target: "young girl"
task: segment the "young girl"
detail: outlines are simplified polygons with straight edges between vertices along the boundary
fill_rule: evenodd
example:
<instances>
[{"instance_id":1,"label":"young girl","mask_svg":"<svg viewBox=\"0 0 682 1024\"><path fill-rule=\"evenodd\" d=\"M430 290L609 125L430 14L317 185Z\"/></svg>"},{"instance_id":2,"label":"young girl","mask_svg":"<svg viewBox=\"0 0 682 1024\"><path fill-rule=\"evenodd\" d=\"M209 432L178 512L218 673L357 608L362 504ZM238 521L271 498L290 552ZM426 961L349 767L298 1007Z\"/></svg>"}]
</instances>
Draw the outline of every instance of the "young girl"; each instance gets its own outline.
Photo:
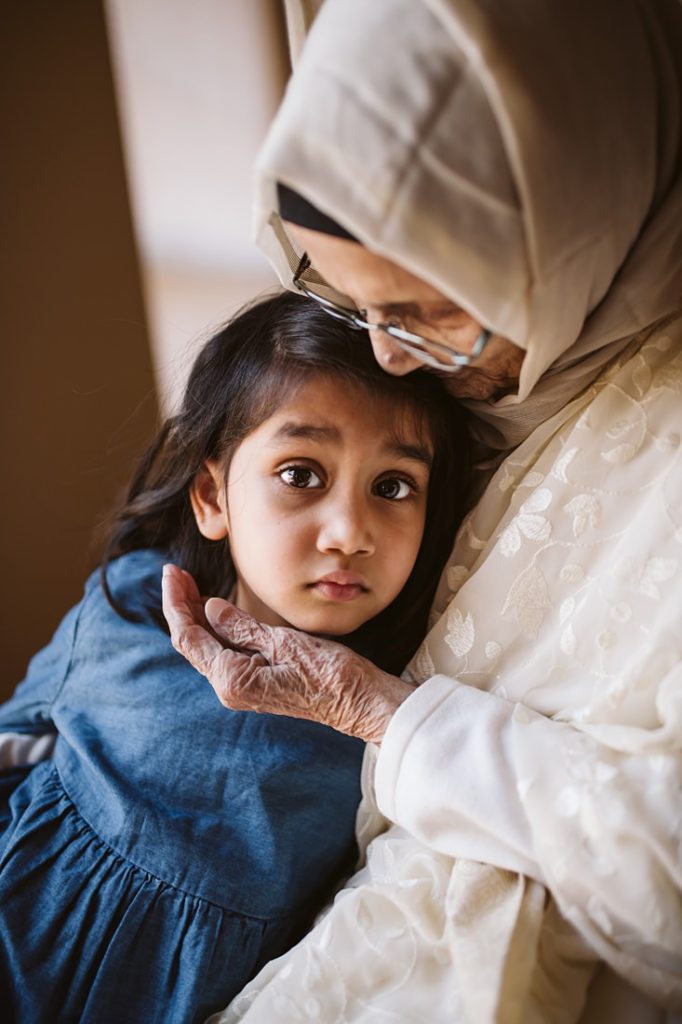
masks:
<instances>
[{"instance_id":1,"label":"young girl","mask_svg":"<svg viewBox=\"0 0 682 1024\"><path fill-rule=\"evenodd\" d=\"M89 579L82 601L66 616L49 645L33 659L24 682L0 712L0 728L14 762L33 763L56 736L52 758L4 776L10 797L0 844L0 975L2 1020L26 1023L138 1021L188 1024L225 1005L260 967L295 942L352 861L362 743L309 721L225 710L206 683L172 647L161 614L160 581L163 563L171 560L193 574L202 593L225 596L262 621L337 637L392 672L401 670L421 639L438 576L450 550L464 487L467 445L459 412L434 376L418 373L406 379L385 375L375 363L366 337L332 320L308 300L286 293L251 306L209 341L195 363L180 412L167 422L137 468L126 502L115 519L102 570Z\"/></svg>"}]
</instances>

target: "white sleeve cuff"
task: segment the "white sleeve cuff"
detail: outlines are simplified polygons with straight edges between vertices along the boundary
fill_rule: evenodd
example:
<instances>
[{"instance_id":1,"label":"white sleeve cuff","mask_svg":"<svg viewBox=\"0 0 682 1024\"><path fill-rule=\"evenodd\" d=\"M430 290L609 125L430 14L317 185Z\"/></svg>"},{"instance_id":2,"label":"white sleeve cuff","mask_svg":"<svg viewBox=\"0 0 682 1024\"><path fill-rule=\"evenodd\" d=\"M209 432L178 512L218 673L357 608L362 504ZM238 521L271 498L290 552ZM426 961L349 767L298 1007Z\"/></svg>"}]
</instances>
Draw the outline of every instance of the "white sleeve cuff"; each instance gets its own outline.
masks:
<instances>
[{"instance_id":1,"label":"white sleeve cuff","mask_svg":"<svg viewBox=\"0 0 682 1024\"><path fill-rule=\"evenodd\" d=\"M438 675L425 682L401 705L389 723L378 757L375 782L377 802L383 814L438 852L491 864L545 881L533 850L529 824L518 793L516 771L512 754L512 717L515 705L495 695Z\"/></svg>"}]
</instances>

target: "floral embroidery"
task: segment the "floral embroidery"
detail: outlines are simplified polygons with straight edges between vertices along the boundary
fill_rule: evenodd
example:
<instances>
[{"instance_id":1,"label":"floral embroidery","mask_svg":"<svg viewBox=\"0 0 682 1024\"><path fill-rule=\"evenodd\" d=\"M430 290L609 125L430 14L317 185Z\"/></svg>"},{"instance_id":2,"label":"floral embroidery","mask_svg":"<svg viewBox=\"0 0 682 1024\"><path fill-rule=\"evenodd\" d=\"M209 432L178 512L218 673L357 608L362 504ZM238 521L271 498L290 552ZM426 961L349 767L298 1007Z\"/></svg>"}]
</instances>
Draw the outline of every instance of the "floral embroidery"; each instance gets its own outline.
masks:
<instances>
[{"instance_id":1,"label":"floral embroidery","mask_svg":"<svg viewBox=\"0 0 682 1024\"><path fill-rule=\"evenodd\" d=\"M678 355L672 360L662 365L653 378L653 388L665 390L678 394L682 394L682 356Z\"/></svg>"},{"instance_id":2,"label":"floral embroidery","mask_svg":"<svg viewBox=\"0 0 682 1024\"><path fill-rule=\"evenodd\" d=\"M681 438L679 434L675 432L671 432L656 439L656 446L661 452L668 453L672 453L679 447Z\"/></svg>"},{"instance_id":3,"label":"floral embroidery","mask_svg":"<svg viewBox=\"0 0 682 1024\"><path fill-rule=\"evenodd\" d=\"M449 611L447 617L447 631L445 637L445 641L456 656L463 657L468 654L473 646L475 638L475 628L471 614L467 612L466 619L457 607Z\"/></svg>"},{"instance_id":4,"label":"floral embroidery","mask_svg":"<svg viewBox=\"0 0 682 1024\"><path fill-rule=\"evenodd\" d=\"M457 592L466 578L469 571L467 567L463 565L456 565L448 567L446 576L449 589L453 594Z\"/></svg>"},{"instance_id":5,"label":"floral embroidery","mask_svg":"<svg viewBox=\"0 0 682 1024\"><path fill-rule=\"evenodd\" d=\"M490 641L485 644L484 652L487 659L492 662L497 662L502 651L502 645L495 641Z\"/></svg>"},{"instance_id":6,"label":"floral embroidery","mask_svg":"<svg viewBox=\"0 0 682 1024\"><path fill-rule=\"evenodd\" d=\"M576 563L566 563L560 571L560 578L563 582L570 583L580 582L584 577L585 573L583 567Z\"/></svg>"},{"instance_id":7,"label":"floral embroidery","mask_svg":"<svg viewBox=\"0 0 682 1024\"><path fill-rule=\"evenodd\" d=\"M519 489L522 488L530 488L532 489L538 487L544 480L544 474L534 471L527 474L518 484Z\"/></svg>"},{"instance_id":8,"label":"floral embroidery","mask_svg":"<svg viewBox=\"0 0 682 1024\"><path fill-rule=\"evenodd\" d=\"M565 452L556 462L552 470L552 476L556 479L564 483L568 483L567 470L580 449L576 447L572 447Z\"/></svg>"},{"instance_id":9,"label":"floral embroidery","mask_svg":"<svg viewBox=\"0 0 682 1024\"><path fill-rule=\"evenodd\" d=\"M632 427L632 423L626 419L621 419L614 422L606 431L606 436L611 440L620 440Z\"/></svg>"},{"instance_id":10,"label":"floral embroidery","mask_svg":"<svg viewBox=\"0 0 682 1024\"><path fill-rule=\"evenodd\" d=\"M640 354L635 360L635 365L632 374L632 381L637 391L640 398L642 398L651 385L652 377L651 371L643 355Z\"/></svg>"},{"instance_id":11,"label":"floral embroidery","mask_svg":"<svg viewBox=\"0 0 682 1024\"><path fill-rule=\"evenodd\" d=\"M577 641L572 624L569 624L562 633L560 639L560 648L565 655L571 657L575 654L577 647Z\"/></svg>"},{"instance_id":12,"label":"floral embroidery","mask_svg":"<svg viewBox=\"0 0 682 1024\"><path fill-rule=\"evenodd\" d=\"M464 523L461 529L460 533L470 549L479 551L484 549L486 545L486 541L477 536L473 528L471 517L469 517Z\"/></svg>"},{"instance_id":13,"label":"floral embroidery","mask_svg":"<svg viewBox=\"0 0 682 1024\"><path fill-rule=\"evenodd\" d=\"M645 563L633 558L624 560L616 571L618 576L631 587L635 590L655 600L660 600L659 583L669 580L676 572L678 565L677 559L649 558Z\"/></svg>"},{"instance_id":14,"label":"floral embroidery","mask_svg":"<svg viewBox=\"0 0 682 1024\"><path fill-rule=\"evenodd\" d=\"M541 571L531 563L514 581L508 593L502 611L503 616L512 611L516 620L523 631L531 638L535 638L543 621L546 609L551 607L546 580Z\"/></svg>"},{"instance_id":15,"label":"floral embroidery","mask_svg":"<svg viewBox=\"0 0 682 1024\"><path fill-rule=\"evenodd\" d=\"M587 526L594 528L599 525L601 516L601 508L600 503L596 497L590 494L579 494L568 503L563 509L573 515L573 534L576 538L581 535Z\"/></svg>"},{"instance_id":16,"label":"floral embroidery","mask_svg":"<svg viewBox=\"0 0 682 1024\"><path fill-rule=\"evenodd\" d=\"M606 461L613 463L624 463L629 461L637 454L638 447L631 443L627 442L601 453L601 457Z\"/></svg>"},{"instance_id":17,"label":"floral embroidery","mask_svg":"<svg viewBox=\"0 0 682 1024\"><path fill-rule=\"evenodd\" d=\"M424 641L418 650L411 664L413 678L416 683L421 683L435 674L436 670L426 641Z\"/></svg>"},{"instance_id":18,"label":"floral embroidery","mask_svg":"<svg viewBox=\"0 0 682 1024\"><path fill-rule=\"evenodd\" d=\"M518 552L521 546L521 534L531 540L542 542L547 540L551 533L551 525L547 519L539 513L547 509L551 502L552 492L546 488L540 488L527 501L522 504L518 514L504 532L501 537L500 550L505 557L511 557Z\"/></svg>"}]
</instances>

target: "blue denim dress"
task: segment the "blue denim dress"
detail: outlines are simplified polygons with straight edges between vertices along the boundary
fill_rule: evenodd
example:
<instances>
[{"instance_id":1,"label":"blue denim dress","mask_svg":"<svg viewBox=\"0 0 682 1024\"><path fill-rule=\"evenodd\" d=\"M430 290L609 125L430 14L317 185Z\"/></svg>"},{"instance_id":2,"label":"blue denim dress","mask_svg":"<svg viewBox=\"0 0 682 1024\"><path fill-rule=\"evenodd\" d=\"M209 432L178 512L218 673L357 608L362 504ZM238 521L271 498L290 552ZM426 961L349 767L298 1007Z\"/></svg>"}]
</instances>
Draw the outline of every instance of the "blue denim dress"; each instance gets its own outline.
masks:
<instances>
[{"instance_id":1,"label":"blue denim dress","mask_svg":"<svg viewBox=\"0 0 682 1024\"><path fill-rule=\"evenodd\" d=\"M175 652L159 623L162 551L136 551L111 564L108 579L116 597L141 615L141 623L126 622L111 609L95 575L88 581L82 601L64 619L50 644L32 660L26 679L0 711L0 732L58 732L53 758L24 773L7 773L4 782L11 795L5 806L0 851L0 1019L28 1024L151 1022L189 1024L224 1006L266 961L282 953L297 940L354 857L354 827L363 744L315 723L223 709L206 680Z\"/></svg>"}]
</instances>

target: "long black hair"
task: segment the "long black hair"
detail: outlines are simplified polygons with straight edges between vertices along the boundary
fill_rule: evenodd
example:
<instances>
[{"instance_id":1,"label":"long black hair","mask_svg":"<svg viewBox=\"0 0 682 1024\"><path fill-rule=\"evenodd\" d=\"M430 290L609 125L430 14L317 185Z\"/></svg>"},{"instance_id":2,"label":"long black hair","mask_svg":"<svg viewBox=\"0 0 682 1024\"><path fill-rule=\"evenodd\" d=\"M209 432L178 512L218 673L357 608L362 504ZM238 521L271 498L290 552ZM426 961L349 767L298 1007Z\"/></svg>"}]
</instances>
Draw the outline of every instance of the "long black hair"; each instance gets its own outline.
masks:
<instances>
[{"instance_id":1,"label":"long black hair","mask_svg":"<svg viewBox=\"0 0 682 1024\"><path fill-rule=\"evenodd\" d=\"M374 360L368 336L332 319L312 301L287 291L258 301L243 309L205 344L194 363L179 411L167 420L137 466L123 504L114 515L101 565L102 584L110 604L125 618L135 617L117 602L107 585L107 566L114 558L138 549L162 548L170 559L193 575L202 594L227 597L237 581L227 541L209 541L198 531L190 501L190 486L207 459L222 461L226 473L237 445L276 410L288 394L311 376L322 373L339 381L339 386L389 398L403 406L433 446L434 454L429 483L424 534L413 570L402 591L387 608L342 641L388 671L400 672L426 633L428 615L438 579L451 550L455 532L463 512L467 486L469 445L462 411L436 376L419 370L406 377L389 376Z\"/></svg>"}]
</instances>

